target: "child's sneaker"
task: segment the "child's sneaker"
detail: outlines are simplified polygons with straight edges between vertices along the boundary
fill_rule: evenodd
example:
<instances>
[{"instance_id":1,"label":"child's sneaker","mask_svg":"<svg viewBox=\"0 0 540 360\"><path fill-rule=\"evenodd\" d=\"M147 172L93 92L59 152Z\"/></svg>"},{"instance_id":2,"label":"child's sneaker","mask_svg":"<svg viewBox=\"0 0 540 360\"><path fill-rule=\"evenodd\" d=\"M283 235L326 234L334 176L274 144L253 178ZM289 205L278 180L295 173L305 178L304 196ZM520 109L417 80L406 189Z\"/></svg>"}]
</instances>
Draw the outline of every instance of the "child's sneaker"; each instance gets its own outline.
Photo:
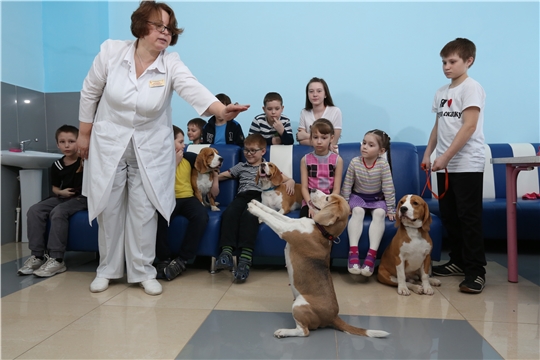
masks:
<instances>
[{"instance_id":1,"label":"child's sneaker","mask_svg":"<svg viewBox=\"0 0 540 360\"><path fill-rule=\"evenodd\" d=\"M432 267L432 274L438 276L463 276L464 274L462 268L451 261L450 261L445 264Z\"/></svg>"},{"instance_id":2,"label":"child's sneaker","mask_svg":"<svg viewBox=\"0 0 540 360\"><path fill-rule=\"evenodd\" d=\"M229 270L233 269L234 265L233 262L232 255L226 252L222 252L216 261L216 270L220 270L225 269Z\"/></svg>"},{"instance_id":3,"label":"child's sneaker","mask_svg":"<svg viewBox=\"0 0 540 360\"><path fill-rule=\"evenodd\" d=\"M39 269L35 270L33 274L38 277L50 277L59 273L65 272L67 269L66 265L65 267L65 262L59 262L54 258L49 258Z\"/></svg>"},{"instance_id":4,"label":"child's sneaker","mask_svg":"<svg viewBox=\"0 0 540 360\"><path fill-rule=\"evenodd\" d=\"M481 293L482 291L485 286L485 276L481 276L477 275L479 276L466 276L464 280L460 283L459 288L461 292L477 294L477 293Z\"/></svg>"},{"instance_id":5,"label":"child's sneaker","mask_svg":"<svg viewBox=\"0 0 540 360\"><path fill-rule=\"evenodd\" d=\"M360 264L359 257L358 253L349 252L348 259L348 272L355 275L360 274Z\"/></svg>"},{"instance_id":6,"label":"child's sneaker","mask_svg":"<svg viewBox=\"0 0 540 360\"><path fill-rule=\"evenodd\" d=\"M29 275L33 274L35 270L39 269L43 264L44 262L48 260L48 256L46 255L45 254L45 259L40 259L33 255L32 254L25 262L22 267L18 270L17 274L20 275Z\"/></svg>"},{"instance_id":7,"label":"child's sneaker","mask_svg":"<svg viewBox=\"0 0 540 360\"><path fill-rule=\"evenodd\" d=\"M246 281L249 275L251 263L247 261L240 260L236 270L234 272L234 278L236 283L242 283Z\"/></svg>"},{"instance_id":8,"label":"child's sneaker","mask_svg":"<svg viewBox=\"0 0 540 360\"><path fill-rule=\"evenodd\" d=\"M374 267L372 267L368 265L364 264L360 269L360 274L366 277L368 277L372 276L374 271Z\"/></svg>"},{"instance_id":9,"label":"child's sneaker","mask_svg":"<svg viewBox=\"0 0 540 360\"><path fill-rule=\"evenodd\" d=\"M177 277L179 275L186 270L186 261L185 261L179 257L170 262L163 270L166 279L170 281Z\"/></svg>"}]
</instances>

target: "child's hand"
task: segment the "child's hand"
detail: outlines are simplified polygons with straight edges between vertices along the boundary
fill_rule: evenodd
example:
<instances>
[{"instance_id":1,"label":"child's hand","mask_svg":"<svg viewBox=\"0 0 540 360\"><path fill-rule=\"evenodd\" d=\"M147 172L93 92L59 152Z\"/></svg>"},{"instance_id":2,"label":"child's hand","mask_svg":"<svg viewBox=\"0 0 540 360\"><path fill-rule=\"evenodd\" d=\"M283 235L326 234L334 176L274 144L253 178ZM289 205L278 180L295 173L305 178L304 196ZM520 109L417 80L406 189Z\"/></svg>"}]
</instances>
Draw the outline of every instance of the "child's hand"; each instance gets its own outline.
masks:
<instances>
[{"instance_id":1,"label":"child's hand","mask_svg":"<svg viewBox=\"0 0 540 360\"><path fill-rule=\"evenodd\" d=\"M436 171L445 169L448 165L448 163L450 159L447 159L444 154L437 158L436 158L431 167L432 171Z\"/></svg>"},{"instance_id":2,"label":"child's hand","mask_svg":"<svg viewBox=\"0 0 540 360\"><path fill-rule=\"evenodd\" d=\"M310 136L305 130L301 129L297 132L296 136L296 140L299 141L299 142L310 138Z\"/></svg>"},{"instance_id":3,"label":"child's hand","mask_svg":"<svg viewBox=\"0 0 540 360\"><path fill-rule=\"evenodd\" d=\"M278 145L282 144L281 139L282 138L278 137L274 136L273 138L272 136L272 145Z\"/></svg>"},{"instance_id":4,"label":"child's hand","mask_svg":"<svg viewBox=\"0 0 540 360\"><path fill-rule=\"evenodd\" d=\"M387 213L387 217L388 217L390 221L395 221L395 214L391 213Z\"/></svg>"},{"instance_id":5,"label":"child's hand","mask_svg":"<svg viewBox=\"0 0 540 360\"><path fill-rule=\"evenodd\" d=\"M278 117L277 119L273 119L273 123L272 125L275 130L280 134L282 134L284 131L285 130L283 125L281 121L280 122Z\"/></svg>"},{"instance_id":6,"label":"child's hand","mask_svg":"<svg viewBox=\"0 0 540 360\"><path fill-rule=\"evenodd\" d=\"M313 218L316 213L313 209L309 208L308 216L309 218Z\"/></svg>"},{"instance_id":7,"label":"child's hand","mask_svg":"<svg viewBox=\"0 0 540 360\"><path fill-rule=\"evenodd\" d=\"M59 190L57 194L58 196L66 198L70 197L75 195L77 193L75 193L73 188L64 188L66 189Z\"/></svg>"},{"instance_id":8,"label":"child's hand","mask_svg":"<svg viewBox=\"0 0 540 360\"><path fill-rule=\"evenodd\" d=\"M184 155L184 153L183 149L180 149L176 151L176 162L177 166L182 160Z\"/></svg>"},{"instance_id":9,"label":"child's hand","mask_svg":"<svg viewBox=\"0 0 540 360\"><path fill-rule=\"evenodd\" d=\"M293 196L295 192L295 182L293 178L289 179L285 182L287 194Z\"/></svg>"}]
</instances>

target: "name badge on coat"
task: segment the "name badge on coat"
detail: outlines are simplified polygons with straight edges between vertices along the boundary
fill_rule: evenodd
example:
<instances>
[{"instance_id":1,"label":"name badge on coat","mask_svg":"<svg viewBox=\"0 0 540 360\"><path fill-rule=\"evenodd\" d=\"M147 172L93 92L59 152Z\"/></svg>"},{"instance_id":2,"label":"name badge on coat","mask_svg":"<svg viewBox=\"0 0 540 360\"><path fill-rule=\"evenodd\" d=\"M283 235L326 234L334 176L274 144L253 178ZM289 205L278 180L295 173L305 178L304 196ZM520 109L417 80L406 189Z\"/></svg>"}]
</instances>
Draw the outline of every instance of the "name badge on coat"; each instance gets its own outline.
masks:
<instances>
[{"instance_id":1,"label":"name badge on coat","mask_svg":"<svg viewBox=\"0 0 540 360\"><path fill-rule=\"evenodd\" d=\"M159 80L150 80L149 83L150 88L158 87L162 87L165 86L165 80L163 79Z\"/></svg>"}]
</instances>

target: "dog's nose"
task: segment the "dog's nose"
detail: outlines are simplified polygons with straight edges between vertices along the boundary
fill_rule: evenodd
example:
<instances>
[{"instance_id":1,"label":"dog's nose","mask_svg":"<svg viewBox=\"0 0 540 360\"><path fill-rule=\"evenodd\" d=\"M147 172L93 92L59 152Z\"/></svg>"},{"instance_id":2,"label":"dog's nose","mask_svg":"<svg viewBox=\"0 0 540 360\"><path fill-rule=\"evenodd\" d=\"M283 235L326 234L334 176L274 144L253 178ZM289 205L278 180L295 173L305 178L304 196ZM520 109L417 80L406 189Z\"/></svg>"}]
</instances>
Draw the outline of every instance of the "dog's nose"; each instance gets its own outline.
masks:
<instances>
[{"instance_id":1,"label":"dog's nose","mask_svg":"<svg viewBox=\"0 0 540 360\"><path fill-rule=\"evenodd\" d=\"M401 213L406 213L408 210L409 209L405 206L402 206L400 209Z\"/></svg>"}]
</instances>

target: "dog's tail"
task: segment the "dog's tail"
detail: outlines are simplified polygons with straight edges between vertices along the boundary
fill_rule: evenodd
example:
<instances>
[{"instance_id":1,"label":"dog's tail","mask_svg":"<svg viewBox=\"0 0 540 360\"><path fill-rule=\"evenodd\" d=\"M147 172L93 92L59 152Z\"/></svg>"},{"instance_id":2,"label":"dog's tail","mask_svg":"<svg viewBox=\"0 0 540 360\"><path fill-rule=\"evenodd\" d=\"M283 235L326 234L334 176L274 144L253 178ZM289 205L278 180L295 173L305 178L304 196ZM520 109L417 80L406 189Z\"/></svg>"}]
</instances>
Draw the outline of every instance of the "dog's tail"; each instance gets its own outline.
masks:
<instances>
[{"instance_id":1,"label":"dog's tail","mask_svg":"<svg viewBox=\"0 0 540 360\"><path fill-rule=\"evenodd\" d=\"M337 316L332 325L335 329L342 331L349 334L362 336L373 337L387 337L390 333L384 331L378 330L371 330L355 327L349 324L344 321L338 316Z\"/></svg>"}]
</instances>

